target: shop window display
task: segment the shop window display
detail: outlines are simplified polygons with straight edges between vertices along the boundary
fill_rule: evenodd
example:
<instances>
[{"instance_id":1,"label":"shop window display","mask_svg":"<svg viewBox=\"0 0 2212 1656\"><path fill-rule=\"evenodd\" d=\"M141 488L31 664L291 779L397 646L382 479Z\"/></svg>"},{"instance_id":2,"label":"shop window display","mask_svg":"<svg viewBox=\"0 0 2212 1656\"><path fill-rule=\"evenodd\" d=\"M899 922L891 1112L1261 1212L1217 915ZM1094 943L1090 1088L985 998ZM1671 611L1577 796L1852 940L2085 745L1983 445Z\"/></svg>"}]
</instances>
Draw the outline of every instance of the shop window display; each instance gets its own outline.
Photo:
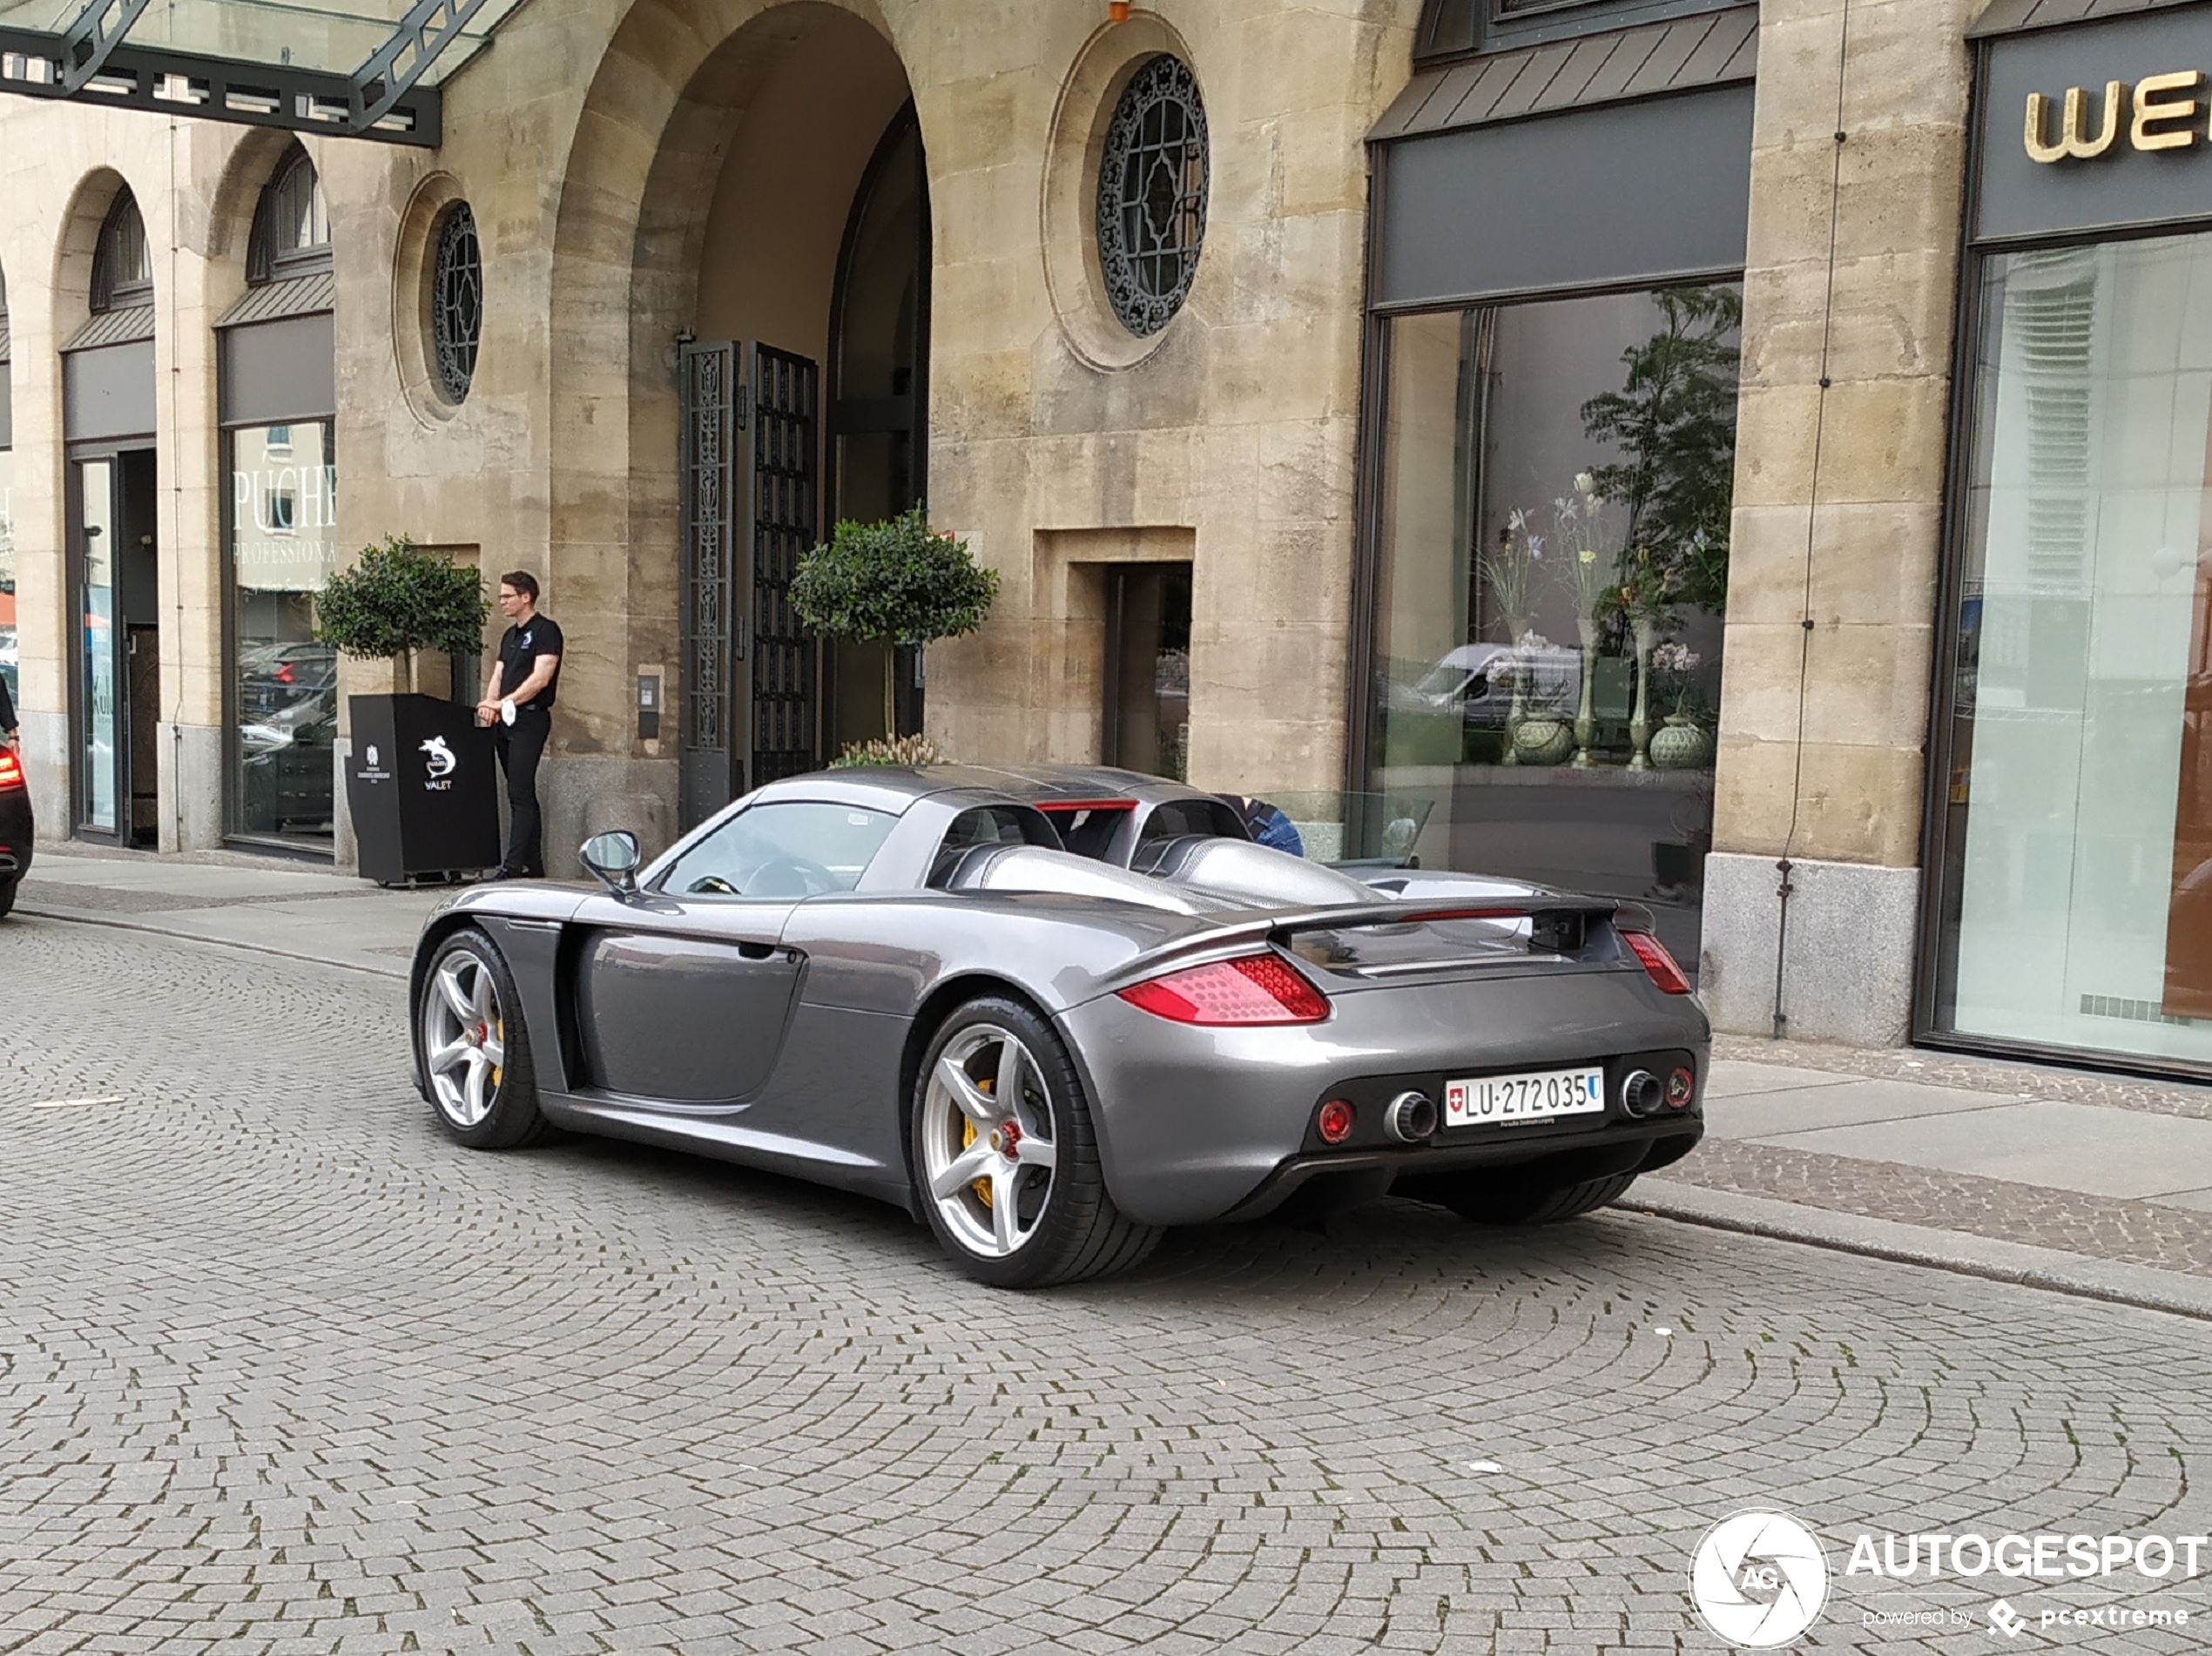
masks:
<instances>
[{"instance_id":1,"label":"shop window display","mask_svg":"<svg viewBox=\"0 0 2212 1656\"><path fill-rule=\"evenodd\" d=\"M1984 260L1955 641L1941 815L1942 913L1932 999L1939 1033L2200 1064L2212 1062L2212 235L2012 252Z\"/></svg>"},{"instance_id":2,"label":"shop window display","mask_svg":"<svg viewBox=\"0 0 2212 1656\"><path fill-rule=\"evenodd\" d=\"M1433 800L1413 851L1424 865L1513 875L1645 902L1679 959L1696 959L1704 856L1709 848L1738 368L1739 288L1713 285L1396 318L1390 320L1368 786L1384 795Z\"/></svg>"},{"instance_id":3,"label":"shop window display","mask_svg":"<svg viewBox=\"0 0 2212 1656\"><path fill-rule=\"evenodd\" d=\"M13 452L11 448L0 448L0 680L5 683L12 705L20 705L18 677L18 641L16 589L16 561L12 515Z\"/></svg>"},{"instance_id":4,"label":"shop window display","mask_svg":"<svg viewBox=\"0 0 2212 1656\"><path fill-rule=\"evenodd\" d=\"M330 425L327 421L242 428L226 434L230 449L236 779L233 831L328 844L334 815L333 747L337 716L337 662L332 647L316 641L316 596L337 566L336 488Z\"/></svg>"}]
</instances>

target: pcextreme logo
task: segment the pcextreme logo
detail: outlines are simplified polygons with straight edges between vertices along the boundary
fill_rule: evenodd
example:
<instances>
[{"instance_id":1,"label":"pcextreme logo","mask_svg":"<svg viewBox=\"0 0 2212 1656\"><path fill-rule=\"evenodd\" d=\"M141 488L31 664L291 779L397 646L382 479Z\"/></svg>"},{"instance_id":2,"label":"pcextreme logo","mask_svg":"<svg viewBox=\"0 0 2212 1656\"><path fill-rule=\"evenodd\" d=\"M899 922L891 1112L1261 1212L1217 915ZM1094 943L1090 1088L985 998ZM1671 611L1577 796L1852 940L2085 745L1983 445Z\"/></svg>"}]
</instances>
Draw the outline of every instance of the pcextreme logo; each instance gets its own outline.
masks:
<instances>
[{"instance_id":1,"label":"pcextreme logo","mask_svg":"<svg viewBox=\"0 0 2212 1656\"><path fill-rule=\"evenodd\" d=\"M1828 1596L1829 1568L1821 1544L1803 1525L1784 1514L1752 1509L1729 1516L1707 1531L1693 1553L1689 1579L1691 1599L1703 1621L1726 1643L1745 1649L1770 1649L1795 1640L1819 1618Z\"/></svg>"}]
</instances>

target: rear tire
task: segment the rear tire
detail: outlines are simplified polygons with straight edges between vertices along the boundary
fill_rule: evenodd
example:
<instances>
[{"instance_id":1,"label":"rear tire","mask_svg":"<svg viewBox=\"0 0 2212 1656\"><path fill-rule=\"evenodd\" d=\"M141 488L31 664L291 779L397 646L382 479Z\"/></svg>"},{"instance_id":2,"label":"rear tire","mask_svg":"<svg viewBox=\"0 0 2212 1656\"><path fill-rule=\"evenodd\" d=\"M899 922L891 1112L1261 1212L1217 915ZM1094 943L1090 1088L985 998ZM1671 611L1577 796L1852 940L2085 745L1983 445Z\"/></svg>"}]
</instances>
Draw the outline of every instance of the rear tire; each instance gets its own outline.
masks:
<instances>
[{"instance_id":1,"label":"rear tire","mask_svg":"<svg viewBox=\"0 0 2212 1656\"><path fill-rule=\"evenodd\" d=\"M521 1148L547 1136L551 1128L539 1109L529 1040L514 979L500 952L485 932L469 927L452 935L439 946L425 973L415 1010L415 1038L435 1118L449 1137L472 1148L490 1149Z\"/></svg>"},{"instance_id":2,"label":"rear tire","mask_svg":"<svg viewBox=\"0 0 2212 1656\"><path fill-rule=\"evenodd\" d=\"M12 878L5 881L0 881L0 919L4 919L13 908L20 878Z\"/></svg>"},{"instance_id":3,"label":"rear tire","mask_svg":"<svg viewBox=\"0 0 2212 1656\"><path fill-rule=\"evenodd\" d=\"M1106 1188L1088 1100L1066 1048L1049 1022L1017 1000L987 995L957 1007L932 1038L914 1083L911 1121L913 1162L919 1204L937 1241L964 1274L988 1286L1024 1290L1102 1277L1132 1268L1151 1252L1163 1233L1122 1215Z\"/></svg>"},{"instance_id":4,"label":"rear tire","mask_svg":"<svg viewBox=\"0 0 2212 1656\"><path fill-rule=\"evenodd\" d=\"M1444 1205L1470 1222L1487 1226L1516 1226L1553 1223L1576 1218L1615 1202L1632 1186L1636 1175L1630 1173L1608 1175L1566 1185L1510 1184L1496 1177L1463 1182L1443 1195Z\"/></svg>"}]
</instances>

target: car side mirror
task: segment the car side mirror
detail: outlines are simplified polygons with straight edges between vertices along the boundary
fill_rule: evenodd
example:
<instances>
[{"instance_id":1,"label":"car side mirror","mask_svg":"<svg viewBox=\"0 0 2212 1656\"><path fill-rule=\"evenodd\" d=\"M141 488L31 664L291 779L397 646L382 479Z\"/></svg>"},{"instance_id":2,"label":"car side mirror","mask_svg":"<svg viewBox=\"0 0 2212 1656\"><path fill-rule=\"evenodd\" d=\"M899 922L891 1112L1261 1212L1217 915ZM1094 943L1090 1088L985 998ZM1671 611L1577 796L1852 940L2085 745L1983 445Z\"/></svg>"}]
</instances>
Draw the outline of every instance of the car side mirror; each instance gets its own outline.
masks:
<instances>
[{"instance_id":1,"label":"car side mirror","mask_svg":"<svg viewBox=\"0 0 2212 1656\"><path fill-rule=\"evenodd\" d=\"M642 855L637 837L626 830L598 834L586 840L578 850L579 861L617 897L626 900L637 894L637 870L642 865Z\"/></svg>"}]
</instances>

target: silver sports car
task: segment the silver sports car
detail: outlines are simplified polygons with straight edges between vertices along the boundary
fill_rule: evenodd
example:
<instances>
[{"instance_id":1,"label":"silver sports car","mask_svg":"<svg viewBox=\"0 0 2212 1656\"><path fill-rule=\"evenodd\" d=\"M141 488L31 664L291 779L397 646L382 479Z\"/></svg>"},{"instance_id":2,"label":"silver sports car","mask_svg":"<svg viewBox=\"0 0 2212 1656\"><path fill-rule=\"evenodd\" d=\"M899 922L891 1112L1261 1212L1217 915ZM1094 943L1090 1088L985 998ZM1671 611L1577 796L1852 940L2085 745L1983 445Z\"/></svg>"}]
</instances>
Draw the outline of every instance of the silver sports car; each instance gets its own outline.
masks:
<instances>
[{"instance_id":1,"label":"silver sports car","mask_svg":"<svg viewBox=\"0 0 2212 1656\"><path fill-rule=\"evenodd\" d=\"M1710 1029L1680 971L1635 908L1503 880L1404 869L1335 870L1254 844L1224 801L1160 779L1101 768L945 768L819 772L758 788L643 868L633 837L603 834L583 849L604 891L534 881L471 888L428 920L411 974L417 1084L446 1132L472 1148L517 1147L555 1127L680 1147L880 1196L924 1219L960 1267L985 1283L1028 1288L1105 1275L1142 1260L1167 1227L1366 1201L1393 1188L1495 1225L1562 1220L1601 1206L1697 1144Z\"/></svg>"}]
</instances>

